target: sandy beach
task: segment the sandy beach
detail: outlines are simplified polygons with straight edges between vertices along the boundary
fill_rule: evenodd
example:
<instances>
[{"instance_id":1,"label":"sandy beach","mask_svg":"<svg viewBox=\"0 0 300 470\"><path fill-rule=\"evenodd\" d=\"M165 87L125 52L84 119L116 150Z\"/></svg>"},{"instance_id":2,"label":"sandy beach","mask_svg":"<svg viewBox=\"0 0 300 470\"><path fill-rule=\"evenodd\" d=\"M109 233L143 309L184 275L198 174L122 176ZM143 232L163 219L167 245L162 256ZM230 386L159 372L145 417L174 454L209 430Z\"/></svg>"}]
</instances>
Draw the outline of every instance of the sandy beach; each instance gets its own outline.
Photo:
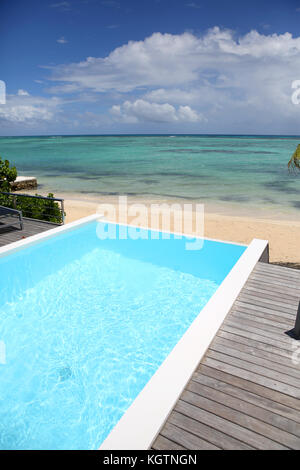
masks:
<instances>
[{"instance_id":1,"label":"sandy beach","mask_svg":"<svg viewBox=\"0 0 300 470\"><path fill-rule=\"evenodd\" d=\"M267 214L263 219L262 214L258 217L246 215L231 215L217 212L213 212L205 206L204 227L204 235L209 238L235 242L244 244L248 244L253 238L268 239L270 246L270 262L300 264L300 250L299 246L300 234L300 220L291 220L271 218L273 214ZM105 204L113 205L115 209L115 215L109 214L108 219L113 220L123 221L124 213L120 214L118 210L118 198L106 196L90 197L79 194L56 194L57 197L63 197L65 201L66 221L67 223L97 212L103 212ZM158 224L152 221L149 213L150 203L167 203L171 204L178 203L182 205L186 202L190 205L191 201L175 200L170 201L154 200L144 200L128 197L128 204L142 203L147 207L148 215L140 214L138 222L143 226L148 226L154 228L160 228L161 223ZM176 228L176 216L171 217L170 230ZM128 215L127 222L136 224L136 220ZM194 220L195 213L191 216Z\"/></svg>"}]
</instances>

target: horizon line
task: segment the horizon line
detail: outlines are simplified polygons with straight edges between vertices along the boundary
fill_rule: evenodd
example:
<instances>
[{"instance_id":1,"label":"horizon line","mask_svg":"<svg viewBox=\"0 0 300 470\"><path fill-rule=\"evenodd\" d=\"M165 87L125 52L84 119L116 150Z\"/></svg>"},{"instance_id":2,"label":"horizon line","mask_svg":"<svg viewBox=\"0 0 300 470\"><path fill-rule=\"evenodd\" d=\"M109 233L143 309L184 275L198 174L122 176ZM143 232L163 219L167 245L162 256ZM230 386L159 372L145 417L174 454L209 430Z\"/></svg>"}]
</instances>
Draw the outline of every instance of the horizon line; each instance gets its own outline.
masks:
<instances>
[{"instance_id":1,"label":"horizon line","mask_svg":"<svg viewBox=\"0 0 300 470\"><path fill-rule=\"evenodd\" d=\"M111 133L107 134L38 134L16 135L0 135L0 138L15 138L38 137L106 137L115 136L119 137L126 136L144 136L165 136L169 137L174 136L199 136L203 137L207 136L214 137L287 137L300 138L300 135L292 134L258 134L232 133L234 134L226 133L175 133Z\"/></svg>"}]
</instances>

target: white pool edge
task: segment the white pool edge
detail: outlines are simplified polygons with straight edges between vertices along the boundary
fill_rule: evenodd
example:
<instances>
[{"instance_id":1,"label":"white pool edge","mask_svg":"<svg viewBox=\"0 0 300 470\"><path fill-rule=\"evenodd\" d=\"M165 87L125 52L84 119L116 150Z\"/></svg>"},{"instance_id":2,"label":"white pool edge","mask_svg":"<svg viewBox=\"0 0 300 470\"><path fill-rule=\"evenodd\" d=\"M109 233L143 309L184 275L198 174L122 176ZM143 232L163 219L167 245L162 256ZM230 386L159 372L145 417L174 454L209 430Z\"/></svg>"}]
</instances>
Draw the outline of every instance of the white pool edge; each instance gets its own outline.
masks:
<instances>
[{"instance_id":1,"label":"white pool edge","mask_svg":"<svg viewBox=\"0 0 300 470\"><path fill-rule=\"evenodd\" d=\"M171 231L164 230L157 228L153 228L150 226L136 225L129 223L125 223L107 219L104 215L101 220L111 224L122 226L130 226L128 227L155 232L176 235L182 237L193 239L202 239L208 241L216 242L226 244L246 247L249 246L246 244L230 241L211 238L204 236L175 231L169 232Z\"/></svg>"},{"instance_id":2,"label":"white pool edge","mask_svg":"<svg viewBox=\"0 0 300 470\"><path fill-rule=\"evenodd\" d=\"M99 450L146 450L150 448L190 379L218 331L255 266L262 256L269 243L265 240L254 239L247 248L214 294L182 337L113 429L101 445Z\"/></svg>"},{"instance_id":3,"label":"white pool edge","mask_svg":"<svg viewBox=\"0 0 300 470\"><path fill-rule=\"evenodd\" d=\"M94 221L100 221L123 226L127 225L134 228L164 233L171 233L164 230L143 226L138 226L130 224L125 224L120 222L107 220L102 213L96 213L60 226L55 227L35 235L31 235L15 242L10 243L0 248L0 258L17 251L27 246L28 247L42 241L50 238L61 233L67 232ZM240 246L247 246L247 245L230 241L214 239L206 237L202 237L178 232L172 232L173 235L177 235L189 238L198 238L221 243L232 244ZM19 234L22 234L21 230Z\"/></svg>"},{"instance_id":4,"label":"white pool edge","mask_svg":"<svg viewBox=\"0 0 300 470\"><path fill-rule=\"evenodd\" d=\"M93 221L102 220L103 216L102 214L92 214L92 215L79 219L73 222L68 223L64 225L58 226L37 234L36 235L32 235L18 241L11 243L0 248L0 257L6 256L26 247L33 245L39 242L53 237L58 234L67 232L75 229L81 226L83 226ZM22 234L21 230L19 234Z\"/></svg>"}]
</instances>

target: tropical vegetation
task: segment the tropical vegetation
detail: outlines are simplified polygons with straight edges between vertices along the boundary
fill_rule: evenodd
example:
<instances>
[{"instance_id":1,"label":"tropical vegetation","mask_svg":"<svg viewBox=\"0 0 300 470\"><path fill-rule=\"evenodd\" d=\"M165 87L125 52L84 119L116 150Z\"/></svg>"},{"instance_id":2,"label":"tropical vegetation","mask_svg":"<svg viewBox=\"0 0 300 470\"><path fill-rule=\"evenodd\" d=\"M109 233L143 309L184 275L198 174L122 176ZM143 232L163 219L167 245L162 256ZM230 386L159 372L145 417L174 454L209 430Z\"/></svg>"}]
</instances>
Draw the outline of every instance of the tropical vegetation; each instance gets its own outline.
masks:
<instances>
[{"instance_id":1,"label":"tropical vegetation","mask_svg":"<svg viewBox=\"0 0 300 470\"><path fill-rule=\"evenodd\" d=\"M11 192L11 183L15 181L17 177L17 172L16 167L10 165L9 160L2 160L0 156L0 205L18 210L22 212L23 217L25 217L47 221L60 224L63 222L63 217L58 203L53 200L54 195L51 193L47 194L49 199L45 198L26 197L20 194L14 193ZM37 193L36 196L40 196Z\"/></svg>"},{"instance_id":2,"label":"tropical vegetation","mask_svg":"<svg viewBox=\"0 0 300 470\"><path fill-rule=\"evenodd\" d=\"M289 162L288 163L288 168L291 169L296 169L300 170L300 144L299 144L296 149Z\"/></svg>"}]
</instances>

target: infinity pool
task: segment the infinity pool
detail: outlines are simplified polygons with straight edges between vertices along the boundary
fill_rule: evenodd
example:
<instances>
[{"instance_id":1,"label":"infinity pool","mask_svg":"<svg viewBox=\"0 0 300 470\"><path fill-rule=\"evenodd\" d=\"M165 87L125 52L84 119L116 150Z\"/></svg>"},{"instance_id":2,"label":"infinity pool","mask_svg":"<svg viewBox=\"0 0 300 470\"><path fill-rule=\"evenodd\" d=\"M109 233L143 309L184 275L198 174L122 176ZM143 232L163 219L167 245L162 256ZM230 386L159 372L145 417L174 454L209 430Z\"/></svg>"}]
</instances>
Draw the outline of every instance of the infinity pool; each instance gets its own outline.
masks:
<instances>
[{"instance_id":1,"label":"infinity pool","mask_svg":"<svg viewBox=\"0 0 300 470\"><path fill-rule=\"evenodd\" d=\"M186 250L187 238L177 239L174 235L164 240L161 233L155 233L155 239L151 239L152 231L140 230L145 239L122 239L119 226L94 221L75 229L57 235L0 258L0 338L6 353L0 364L0 449L97 449L179 340L224 279L247 247L205 240L201 250ZM107 230L113 226L116 230L116 239L99 240L99 227Z\"/></svg>"}]
</instances>

